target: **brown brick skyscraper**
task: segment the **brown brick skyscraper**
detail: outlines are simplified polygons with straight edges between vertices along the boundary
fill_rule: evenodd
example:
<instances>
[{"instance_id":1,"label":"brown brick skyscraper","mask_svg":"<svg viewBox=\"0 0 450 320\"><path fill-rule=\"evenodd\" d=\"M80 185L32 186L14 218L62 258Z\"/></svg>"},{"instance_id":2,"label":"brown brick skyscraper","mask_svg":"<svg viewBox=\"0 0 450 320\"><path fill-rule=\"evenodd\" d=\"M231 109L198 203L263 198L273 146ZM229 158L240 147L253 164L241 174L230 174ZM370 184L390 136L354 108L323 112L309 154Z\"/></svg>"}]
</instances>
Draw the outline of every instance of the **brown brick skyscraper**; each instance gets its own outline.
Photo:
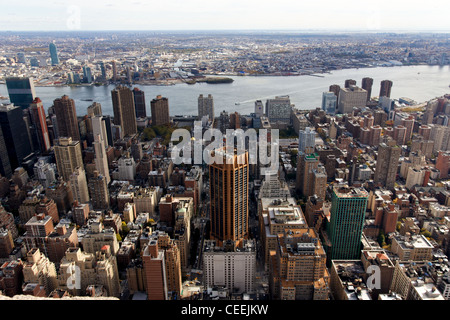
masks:
<instances>
[{"instance_id":1,"label":"brown brick skyscraper","mask_svg":"<svg viewBox=\"0 0 450 320\"><path fill-rule=\"evenodd\" d=\"M54 100L54 108L57 120L58 130L58 137L71 137L73 141L80 141L80 134L79 130L77 117L75 103L73 99L70 99L66 94L60 98Z\"/></svg>"},{"instance_id":2,"label":"brown brick skyscraper","mask_svg":"<svg viewBox=\"0 0 450 320\"><path fill-rule=\"evenodd\" d=\"M151 101L151 124L154 125L166 125L170 124L169 108L168 99L159 95L156 98Z\"/></svg>"},{"instance_id":3,"label":"brown brick skyscraper","mask_svg":"<svg viewBox=\"0 0 450 320\"><path fill-rule=\"evenodd\" d=\"M119 86L111 91L113 107L114 117L114 124L122 127L124 137L125 136L130 136L136 134L137 130L136 115L134 98L132 90L123 86Z\"/></svg>"}]
</instances>

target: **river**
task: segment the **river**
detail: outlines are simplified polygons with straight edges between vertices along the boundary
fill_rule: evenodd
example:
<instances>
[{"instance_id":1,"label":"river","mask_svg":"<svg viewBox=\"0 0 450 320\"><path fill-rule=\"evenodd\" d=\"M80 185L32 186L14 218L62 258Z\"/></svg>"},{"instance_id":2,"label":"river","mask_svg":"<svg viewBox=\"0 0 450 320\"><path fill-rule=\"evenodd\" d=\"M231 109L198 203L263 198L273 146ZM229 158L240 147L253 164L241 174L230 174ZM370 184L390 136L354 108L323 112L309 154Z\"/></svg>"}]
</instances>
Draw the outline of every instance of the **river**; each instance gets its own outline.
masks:
<instances>
[{"instance_id":1,"label":"river","mask_svg":"<svg viewBox=\"0 0 450 320\"><path fill-rule=\"evenodd\" d=\"M207 95L211 94L214 98L215 113L217 117L222 110L229 112L237 111L243 114L249 114L254 111L254 101L260 99L265 103L266 99L281 95L289 95L292 103L299 109L311 109L321 106L322 92L327 91L330 85L337 84L343 87L345 79L355 79L359 87L363 77L370 77L374 79L372 91L372 96L378 96L381 81L387 79L393 81L393 86L391 92L391 98L397 99L405 96L418 102L424 102L439 96L450 93L450 66L435 66L421 65L419 66L402 66L339 70L316 76L234 76L234 83L224 84L214 84L198 83L193 85L183 84L165 86L135 85L145 92L147 104L147 115L150 116L150 101L159 94L169 99L170 115L197 115L197 101L199 94ZM86 114L86 109L92 102L82 100L89 99L101 103L103 114L113 115L111 97L111 91L114 87L112 84L107 86L53 87L36 87L36 95L43 101L45 109L51 106L54 99L58 98L65 94L75 100L78 116ZM0 84L0 95L8 96L6 86Z\"/></svg>"}]
</instances>

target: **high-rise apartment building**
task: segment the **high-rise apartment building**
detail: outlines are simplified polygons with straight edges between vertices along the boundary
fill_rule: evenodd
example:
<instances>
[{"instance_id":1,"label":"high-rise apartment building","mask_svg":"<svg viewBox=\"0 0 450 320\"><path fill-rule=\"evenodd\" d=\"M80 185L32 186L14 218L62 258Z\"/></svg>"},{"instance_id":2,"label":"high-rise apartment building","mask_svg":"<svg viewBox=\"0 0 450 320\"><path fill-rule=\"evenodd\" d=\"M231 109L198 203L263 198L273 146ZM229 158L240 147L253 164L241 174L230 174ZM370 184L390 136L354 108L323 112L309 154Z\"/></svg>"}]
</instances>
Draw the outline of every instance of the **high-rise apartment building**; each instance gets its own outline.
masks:
<instances>
[{"instance_id":1,"label":"high-rise apartment building","mask_svg":"<svg viewBox=\"0 0 450 320\"><path fill-rule=\"evenodd\" d=\"M158 248L164 250L166 275L168 293L169 293L173 296L181 297L180 296L182 289L181 262L180 251L175 241L169 237L167 233L160 232L156 232L151 236L158 240Z\"/></svg>"},{"instance_id":2,"label":"high-rise apartment building","mask_svg":"<svg viewBox=\"0 0 450 320\"><path fill-rule=\"evenodd\" d=\"M298 148L299 152L308 153L313 153L315 148L315 144L316 132L313 128L309 127L308 127L304 129L306 130L300 130L299 133L299 144Z\"/></svg>"},{"instance_id":3,"label":"high-rise apartment building","mask_svg":"<svg viewBox=\"0 0 450 320\"><path fill-rule=\"evenodd\" d=\"M322 97L322 110L324 110L327 114L334 115L336 111L337 101L337 97L334 92L330 92L323 92Z\"/></svg>"},{"instance_id":4,"label":"high-rise apartment building","mask_svg":"<svg viewBox=\"0 0 450 320\"><path fill-rule=\"evenodd\" d=\"M58 287L57 276L55 264L48 259L38 248L33 248L27 252L27 262L24 263L23 268L23 279L24 283L36 283L44 287L47 295L51 292Z\"/></svg>"},{"instance_id":5,"label":"high-rise apartment building","mask_svg":"<svg viewBox=\"0 0 450 320\"><path fill-rule=\"evenodd\" d=\"M380 92L379 97L386 97L390 98L391 93L391 89L393 85L393 82L389 80L382 80L380 84Z\"/></svg>"},{"instance_id":6,"label":"high-rise apartment building","mask_svg":"<svg viewBox=\"0 0 450 320\"><path fill-rule=\"evenodd\" d=\"M210 200L211 234L211 239L216 240L220 246L224 241L229 240L235 241L237 245L241 244L243 240L247 238L248 234L248 162L248 152L236 149L228 149L225 147L215 151L215 159L221 159L223 164L215 163L209 165L210 187Z\"/></svg>"},{"instance_id":7,"label":"high-rise apartment building","mask_svg":"<svg viewBox=\"0 0 450 320\"><path fill-rule=\"evenodd\" d=\"M2 228L0 230L0 259L9 258L10 255L13 250L14 246L14 243L12 235L10 231Z\"/></svg>"},{"instance_id":8,"label":"high-rise apartment building","mask_svg":"<svg viewBox=\"0 0 450 320\"><path fill-rule=\"evenodd\" d=\"M84 251L88 253L95 253L101 250L104 245L108 245L113 255L116 255L119 249L119 244L117 240L116 233L113 227L104 228L103 222L97 221L92 221L88 226L88 232L84 236L81 241L82 246Z\"/></svg>"},{"instance_id":9,"label":"high-rise apartment building","mask_svg":"<svg viewBox=\"0 0 450 320\"><path fill-rule=\"evenodd\" d=\"M140 90L140 89L136 87L134 88L133 89L133 94L134 102L135 106L136 118L146 118L147 116L146 108L145 97L144 91Z\"/></svg>"},{"instance_id":10,"label":"high-rise apartment building","mask_svg":"<svg viewBox=\"0 0 450 320\"><path fill-rule=\"evenodd\" d=\"M105 210L109 208L110 202L107 179L97 171L94 171L94 176L89 179L88 186L90 196L90 200L92 204L94 210Z\"/></svg>"},{"instance_id":11,"label":"high-rise apartment building","mask_svg":"<svg viewBox=\"0 0 450 320\"><path fill-rule=\"evenodd\" d=\"M332 192L332 196L330 214L330 222L327 228L327 234L332 246L328 248L327 256L331 260L346 260L359 259L361 255L361 239L365 216L368 198L368 192L364 189L345 186L334 186Z\"/></svg>"},{"instance_id":12,"label":"high-rise apartment building","mask_svg":"<svg viewBox=\"0 0 450 320\"><path fill-rule=\"evenodd\" d=\"M30 105L29 110L31 116L31 120L38 139L40 150L43 154L51 147L45 112L42 102L39 98L35 98Z\"/></svg>"},{"instance_id":13,"label":"high-rise apartment building","mask_svg":"<svg viewBox=\"0 0 450 320\"><path fill-rule=\"evenodd\" d=\"M330 85L329 90L329 91L334 93L336 95L337 99L337 101L339 101L339 97L340 89L341 89L339 85L335 84L334 85Z\"/></svg>"},{"instance_id":14,"label":"high-rise apartment building","mask_svg":"<svg viewBox=\"0 0 450 320\"><path fill-rule=\"evenodd\" d=\"M245 240L241 247L237 247L231 240L226 241L220 247L215 240L205 240L203 247L203 276L205 288L213 288L219 286L226 287L230 293L253 293L256 289L255 283L256 271L256 244L254 240Z\"/></svg>"},{"instance_id":15,"label":"high-rise apartment building","mask_svg":"<svg viewBox=\"0 0 450 320\"><path fill-rule=\"evenodd\" d=\"M36 96L34 85L34 81L33 78L25 77L7 77L6 80L6 84L10 101L14 105L23 109L27 109L31 103L32 103Z\"/></svg>"},{"instance_id":16,"label":"high-rise apartment building","mask_svg":"<svg viewBox=\"0 0 450 320\"><path fill-rule=\"evenodd\" d=\"M277 238L278 241L276 249L270 252L270 290L273 299L286 300L329 300L329 275L326 266L326 254L314 229L308 227L293 229L286 227L282 232L278 233Z\"/></svg>"},{"instance_id":17,"label":"high-rise apartment building","mask_svg":"<svg viewBox=\"0 0 450 320\"><path fill-rule=\"evenodd\" d=\"M54 66L59 64L59 60L57 52L57 48L55 44L53 42L49 44L49 50L51 58L51 65Z\"/></svg>"},{"instance_id":18,"label":"high-rise apartment building","mask_svg":"<svg viewBox=\"0 0 450 320\"><path fill-rule=\"evenodd\" d=\"M56 162L59 176L61 176L64 181L69 181L70 177L77 167L84 168L81 150L80 141L73 141L71 137L67 138L64 137L57 140L57 141L54 147Z\"/></svg>"},{"instance_id":19,"label":"high-rise apartment building","mask_svg":"<svg viewBox=\"0 0 450 320\"><path fill-rule=\"evenodd\" d=\"M80 203L89 203L89 195L86 176L85 171L82 167L76 167L75 169L69 177L70 184L74 201L78 201Z\"/></svg>"},{"instance_id":20,"label":"high-rise apartment building","mask_svg":"<svg viewBox=\"0 0 450 320\"><path fill-rule=\"evenodd\" d=\"M91 83L93 82L93 78L91 69L90 67L85 65L84 67L83 65L83 82L86 83Z\"/></svg>"},{"instance_id":21,"label":"high-rise apartment building","mask_svg":"<svg viewBox=\"0 0 450 320\"><path fill-rule=\"evenodd\" d=\"M170 120L169 105L167 97L163 97L160 95L157 96L152 100L151 101L151 124L154 125L166 125L170 124Z\"/></svg>"},{"instance_id":22,"label":"high-rise apartment building","mask_svg":"<svg viewBox=\"0 0 450 320\"><path fill-rule=\"evenodd\" d=\"M351 86L347 88L340 88L339 98L337 106L337 112L343 114L352 113L353 108L360 108L365 106L367 101L367 91L363 89L356 86Z\"/></svg>"},{"instance_id":23,"label":"high-rise apartment building","mask_svg":"<svg viewBox=\"0 0 450 320\"><path fill-rule=\"evenodd\" d=\"M306 195L312 195L313 185L313 171L319 167L319 158L318 154L314 153L299 153L297 162L296 183L296 188L301 194Z\"/></svg>"},{"instance_id":24,"label":"high-rise apartment building","mask_svg":"<svg viewBox=\"0 0 450 320\"><path fill-rule=\"evenodd\" d=\"M107 153L106 155L108 139L105 122L102 117L98 116L91 117L92 128L94 140L93 144L95 153L95 159L94 161L96 169L106 180L108 185L110 181L109 167Z\"/></svg>"},{"instance_id":25,"label":"high-rise apartment building","mask_svg":"<svg viewBox=\"0 0 450 320\"><path fill-rule=\"evenodd\" d=\"M121 126L124 136L131 136L136 134L137 132L136 113L133 92L130 88L123 86L117 86L111 93L113 106L114 118L114 124Z\"/></svg>"},{"instance_id":26,"label":"high-rise apartment building","mask_svg":"<svg viewBox=\"0 0 450 320\"><path fill-rule=\"evenodd\" d=\"M0 289L2 292L2 294L7 296L12 297L22 292L23 276L23 264L21 260L12 260L4 262L0 266Z\"/></svg>"},{"instance_id":27,"label":"high-rise apartment building","mask_svg":"<svg viewBox=\"0 0 450 320\"><path fill-rule=\"evenodd\" d=\"M105 245L97 252L93 253L84 252L79 248L71 248L67 249L65 256L61 261L58 276L59 287L70 292L73 295L84 295L86 288L90 285L100 285L105 288L108 296L113 297L119 297L120 293L120 287L117 263L116 257L111 252L109 246Z\"/></svg>"},{"instance_id":28,"label":"high-rise apartment building","mask_svg":"<svg viewBox=\"0 0 450 320\"><path fill-rule=\"evenodd\" d=\"M75 104L74 100L69 98L67 95L63 95L61 98L55 99L53 104L54 110L56 116L58 129L58 137L71 137L73 141L80 141L80 134L77 117Z\"/></svg>"},{"instance_id":29,"label":"high-rise apartment building","mask_svg":"<svg viewBox=\"0 0 450 320\"><path fill-rule=\"evenodd\" d=\"M209 120L213 120L214 118L214 103L212 95L210 94L206 97L203 96L203 94L200 94L198 98L198 118L202 120L203 116L208 116Z\"/></svg>"},{"instance_id":30,"label":"high-rise apartment building","mask_svg":"<svg viewBox=\"0 0 450 320\"><path fill-rule=\"evenodd\" d=\"M277 198L266 197L259 199L258 205L259 225L262 246L264 251L265 268L268 270L270 263L269 259L271 250L276 251L278 242L277 237L278 233L283 233L285 228L296 229L307 227L307 222L300 206L296 202L290 195Z\"/></svg>"},{"instance_id":31,"label":"high-rise apartment building","mask_svg":"<svg viewBox=\"0 0 450 320\"><path fill-rule=\"evenodd\" d=\"M266 104L266 114L270 122L274 122L279 121L283 122L290 121L291 111L292 113L292 108L289 96L278 96L272 99L267 99Z\"/></svg>"},{"instance_id":32,"label":"high-rise apartment building","mask_svg":"<svg viewBox=\"0 0 450 320\"><path fill-rule=\"evenodd\" d=\"M7 149L2 130L0 130L0 173L3 177L8 178L10 178L12 174L12 170L11 165L8 154L8 149Z\"/></svg>"},{"instance_id":33,"label":"high-rise apartment building","mask_svg":"<svg viewBox=\"0 0 450 320\"><path fill-rule=\"evenodd\" d=\"M158 240L152 239L144 249L142 257L143 261L143 271L145 275L145 286L148 300L168 300L167 283L165 271L165 264L164 251L158 249Z\"/></svg>"},{"instance_id":34,"label":"high-rise apartment building","mask_svg":"<svg viewBox=\"0 0 450 320\"><path fill-rule=\"evenodd\" d=\"M373 78L366 77L362 79L362 81L361 88L367 91L367 100L368 102L371 98L371 95L373 83Z\"/></svg>"},{"instance_id":35,"label":"high-rise apartment building","mask_svg":"<svg viewBox=\"0 0 450 320\"><path fill-rule=\"evenodd\" d=\"M345 79L344 87L346 88L350 88L352 86L356 86L356 80L352 79L347 79L346 81Z\"/></svg>"},{"instance_id":36,"label":"high-rise apartment building","mask_svg":"<svg viewBox=\"0 0 450 320\"><path fill-rule=\"evenodd\" d=\"M66 213L72 208L73 198L72 191L70 187L70 183L66 181L61 177L59 177L58 180L53 183L45 189L45 193L47 197L54 200L60 213Z\"/></svg>"},{"instance_id":37,"label":"high-rise apartment building","mask_svg":"<svg viewBox=\"0 0 450 320\"><path fill-rule=\"evenodd\" d=\"M386 142L381 142L378 147L378 153L375 172L374 181L375 184L380 184L384 187L388 189L393 189L395 184L398 168L399 162L399 158L401 153L401 149L394 140L390 140Z\"/></svg>"},{"instance_id":38,"label":"high-rise apartment building","mask_svg":"<svg viewBox=\"0 0 450 320\"><path fill-rule=\"evenodd\" d=\"M113 76L112 74L112 79L115 83L118 80L117 75L117 68L116 61L112 61L112 70Z\"/></svg>"},{"instance_id":39,"label":"high-rise apartment building","mask_svg":"<svg viewBox=\"0 0 450 320\"><path fill-rule=\"evenodd\" d=\"M75 224L80 227L85 225L88 219L90 209L89 204L85 203L80 203L77 201L75 201L72 208L72 219Z\"/></svg>"},{"instance_id":40,"label":"high-rise apartment building","mask_svg":"<svg viewBox=\"0 0 450 320\"><path fill-rule=\"evenodd\" d=\"M263 102L260 100L256 100L255 103L255 110L254 112L256 117L260 117L264 116L265 112Z\"/></svg>"},{"instance_id":41,"label":"high-rise apartment building","mask_svg":"<svg viewBox=\"0 0 450 320\"><path fill-rule=\"evenodd\" d=\"M448 177L450 165L450 152L448 151L444 151L440 150L439 152L438 150L438 155L436 161L436 169L438 169L440 173L439 174L439 178L442 179L447 179Z\"/></svg>"},{"instance_id":42,"label":"high-rise apartment building","mask_svg":"<svg viewBox=\"0 0 450 320\"><path fill-rule=\"evenodd\" d=\"M0 124L3 137L11 168L13 170L22 165L22 161L32 154L32 147L31 147L27 128L24 119L22 109L11 104L7 105L0 105ZM0 151L4 154L4 149Z\"/></svg>"}]
</instances>

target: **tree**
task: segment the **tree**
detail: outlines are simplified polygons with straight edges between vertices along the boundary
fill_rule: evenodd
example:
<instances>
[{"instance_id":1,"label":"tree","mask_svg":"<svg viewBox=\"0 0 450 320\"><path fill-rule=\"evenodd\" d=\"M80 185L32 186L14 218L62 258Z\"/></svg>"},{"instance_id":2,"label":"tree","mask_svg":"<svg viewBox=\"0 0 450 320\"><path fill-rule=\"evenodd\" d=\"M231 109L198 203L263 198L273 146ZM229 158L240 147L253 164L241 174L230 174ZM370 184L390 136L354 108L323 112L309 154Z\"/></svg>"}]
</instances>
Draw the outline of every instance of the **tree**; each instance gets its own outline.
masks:
<instances>
[{"instance_id":1,"label":"tree","mask_svg":"<svg viewBox=\"0 0 450 320\"><path fill-rule=\"evenodd\" d=\"M422 228L420 232L420 234L426 237L427 238L431 238L432 235L431 232L423 228Z\"/></svg>"},{"instance_id":2,"label":"tree","mask_svg":"<svg viewBox=\"0 0 450 320\"><path fill-rule=\"evenodd\" d=\"M124 238L125 238L127 234L128 234L130 230L125 221L122 221L122 227L121 234L123 237Z\"/></svg>"},{"instance_id":3,"label":"tree","mask_svg":"<svg viewBox=\"0 0 450 320\"><path fill-rule=\"evenodd\" d=\"M382 232L381 230L378 236L377 241L381 247L383 247L387 245L385 240L386 240L383 230Z\"/></svg>"}]
</instances>

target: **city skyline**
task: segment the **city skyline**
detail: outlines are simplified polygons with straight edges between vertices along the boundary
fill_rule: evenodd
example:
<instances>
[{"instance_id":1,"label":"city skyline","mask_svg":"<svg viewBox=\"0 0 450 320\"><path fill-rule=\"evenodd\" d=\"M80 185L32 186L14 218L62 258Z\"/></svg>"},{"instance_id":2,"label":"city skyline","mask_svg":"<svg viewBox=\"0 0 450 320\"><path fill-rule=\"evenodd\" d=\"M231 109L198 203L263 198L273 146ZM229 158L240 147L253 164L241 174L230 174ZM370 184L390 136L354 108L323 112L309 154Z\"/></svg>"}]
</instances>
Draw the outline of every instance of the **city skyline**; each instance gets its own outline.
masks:
<instances>
[{"instance_id":1,"label":"city skyline","mask_svg":"<svg viewBox=\"0 0 450 320\"><path fill-rule=\"evenodd\" d=\"M2 8L5 16L0 23L0 29L10 31L52 31L151 30L306 30L355 31L359 32L370 31L450 31L450 24L445 14L448 4L442 0L429 1L426 5L418 1L402 1L390 2L386 0L380 0L373 6L363 6L355 0L347 1L345 5L337 6L330 0L317 1L313 3L297 3L290 0L282 0L277 2L249 0L244 3L233 0L221 3L202 0L196 0L187 2L173 1L163 3L152 1L134 1L125 3L113 0L92 2L82 0L73 5L62 1L40 1L39 4L26 0L18 14L15 4L4 4Z\"/></svg>"},{"instance_id":2,"label":"city skyline","mask_svg":"<svg viewBox=\"0 0 450 320\"><path fill-rule=\"evenodd\" d=\"M335 2L324 0L308 2L254 0L221 2L204 0L155 2L109 0L68 2L44 0L38 5L26 0L19 6L3 5L0 30L0 300L173 300L168 309L159 304L155 310L182 315L235 315L282 314L268 305L277 300L353 301L372 300L450 300L450 25L444 0L419 1ZM224 307L202 305L229 300ZM281 301L284 314L290 305Z\"/></svg>"}]
</instances>

